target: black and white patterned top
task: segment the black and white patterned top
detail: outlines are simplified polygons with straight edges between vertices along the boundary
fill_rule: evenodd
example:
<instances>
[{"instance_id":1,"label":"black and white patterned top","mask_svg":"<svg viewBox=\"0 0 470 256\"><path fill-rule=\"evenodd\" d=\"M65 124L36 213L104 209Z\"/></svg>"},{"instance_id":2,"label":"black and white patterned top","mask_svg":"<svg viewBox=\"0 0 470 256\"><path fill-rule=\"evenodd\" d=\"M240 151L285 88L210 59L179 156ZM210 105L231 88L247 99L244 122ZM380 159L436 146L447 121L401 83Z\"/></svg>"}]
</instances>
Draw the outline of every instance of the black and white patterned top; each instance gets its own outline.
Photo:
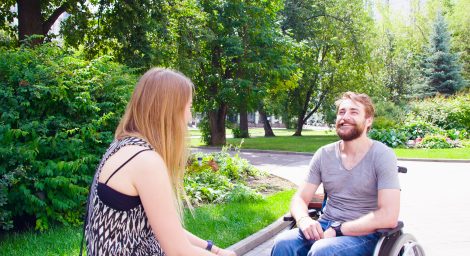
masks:
<instances>
[{"instance_id":1,"label":"black and white patterned top","mask_svg":"<svg viewBox=\"0 0 470 256\"><path fill-rule=\"evenodd\" d=\"M135 207L125 210L115 208L104 202L100 197L98 191L98 184L103 184L98 182L101 170L105 162L115 153L121 148L128 145L136 145L144 147L144 149L153 149L146 141L139 138L133 137L128 137L121 140L117 140L112 143L103 157L96 171L90 191L87 222L85 228L85 233L87 249L87 255L114 255L118 256L131 255L149 255L160 256L165 255L154 235L149 223L139 198L139 202Z\"/></svg>"}]
</instances>

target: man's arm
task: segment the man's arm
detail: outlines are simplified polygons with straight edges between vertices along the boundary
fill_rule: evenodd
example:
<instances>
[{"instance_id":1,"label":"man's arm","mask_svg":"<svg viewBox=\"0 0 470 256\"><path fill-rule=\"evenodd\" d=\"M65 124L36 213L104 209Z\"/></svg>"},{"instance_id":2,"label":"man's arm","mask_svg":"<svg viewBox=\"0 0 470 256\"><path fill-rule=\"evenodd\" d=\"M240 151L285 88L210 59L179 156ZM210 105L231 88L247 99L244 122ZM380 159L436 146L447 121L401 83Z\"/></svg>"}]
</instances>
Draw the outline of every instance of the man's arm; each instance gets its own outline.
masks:
<instances>
[{"instance_id":1,"label":"man's arm","mask_svg":"<svg viewBox=\"0 0 470 256\"><path fill-rule=\"evenodd\" d=\"M355 220L344 222L341 227L341 230L344 235L351 236L359 236L369 234L374 232L378 229L385 228L393 228L396 226L398 219L400 207L400 189L383 189L378 191L378 209ZM326 237L334 236L334 231L329 228Z\"/></svg>"},{"instance_id":2,"label":"man's arm","mask_svg":"<svg viewBox=\"0 0 470 256\"><path fill-rule=\"evenodd\" d=\"M320 224L316 221L310 218L308 214L308 205L319 186L319 185L312 184L307 182L305 182L299 186L299 188L293 197L290 205L291 211L292 216L295 218L297 225L307 239L312 240L317 240L323 237L323 231Z\"/></svg>"}]
</instances>

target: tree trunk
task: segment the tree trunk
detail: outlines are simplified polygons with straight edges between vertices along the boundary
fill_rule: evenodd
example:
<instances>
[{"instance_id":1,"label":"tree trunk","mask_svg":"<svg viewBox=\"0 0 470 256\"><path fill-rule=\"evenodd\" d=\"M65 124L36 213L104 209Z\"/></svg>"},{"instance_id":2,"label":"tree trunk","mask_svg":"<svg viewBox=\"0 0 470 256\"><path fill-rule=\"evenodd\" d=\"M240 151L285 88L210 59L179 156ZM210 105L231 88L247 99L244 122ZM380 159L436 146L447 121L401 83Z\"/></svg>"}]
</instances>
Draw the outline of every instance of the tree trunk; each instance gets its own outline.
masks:
<instances>
[{"instance_id":1,"label":"tree trunk","mask_svg":"<svg viewBox=\"0 0 470 256\"><path fill-rule=\"evenodd\" d=\"M226 144L225 121L226 114L227 110L227 108L226 104L222 104L222 106L218 109L214 111L209 111L208 116L211 135L211 139L210 144L212 146L217 146L224 145Z\"/></svg>"},{"instance_id":2,"label":"tree trunk","mask_svg":"<svg viewBox=\"0 0 470 256\"><path fill-rule=\"evenodd\" d=\"M264 110L264 109L263 105L261 105L258 110L260 117L263 123L263 127L265 132L265 137L274 137L275 135L267 118L267 116Z\"/></svg>"},{"instance_id":3,"label":"tree trunk","mask_svg":"<svg viewBox=\"0 0 470 256\"><path fill-rule=\"evenodd\" d=\"M35 0L17 0L18 16L18 34L20 43L23 43L27 36L36 35L40 35L44 37L40 38L36 38L30 42L32 46L39 44L43 42L45 37L57 19L67 10L67 6L73 5L73 1L67 1L63 2L61 6L57 7L50 15L46 20L42 14L41 5L41 1Z\"/></svg>"},{"instance_id":4,"label":"tree trunk","mask_svg":"<svg viewBox=\"0 0 470 256\"><path fill-rule=\"evenodd\" d=\"M239 126L240 130L240 138L247 138L249 137L248 122L248 115L246 105L246 103L242 103L242 105L240 108L240 122Z\"/></svg>"},{"instance_id":5,"label":"tree trunk","mask_svg":"<svg viewBox=\"0 0 470 256\"><path fill-rule=\"evenodd\" d=\"M21 42L26 39L27 36L36 35L45 35L43 31L43 24L44 20L41 14L41 1L33 0L17 0L18 16L18 21L19 41ZM31 44L34 45L42 43L43 39L41 38L37 38L32 41Z\"/></svg>"},{"instance_id":6,"label":"tree trunk","mask_svg":"<svg viewBox=\"0 0 470 256\"><path fill-rule=\"evenodd\" d=\"M294 132L293 136L303 136L301 135L302 131L304 122L305 115L306 113L305 111L301 111L301 113L299 113L297 120L297 125L295 133Z\"/></svg>"}]
</instances>

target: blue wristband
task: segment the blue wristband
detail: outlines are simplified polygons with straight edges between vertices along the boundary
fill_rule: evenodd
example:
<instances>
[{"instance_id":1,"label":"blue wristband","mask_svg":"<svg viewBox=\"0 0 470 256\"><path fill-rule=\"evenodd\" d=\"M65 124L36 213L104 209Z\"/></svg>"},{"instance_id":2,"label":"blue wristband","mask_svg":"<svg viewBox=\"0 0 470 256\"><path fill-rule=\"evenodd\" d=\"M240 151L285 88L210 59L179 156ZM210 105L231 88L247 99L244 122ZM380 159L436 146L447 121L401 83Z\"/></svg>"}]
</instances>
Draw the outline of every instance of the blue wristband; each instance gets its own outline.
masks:
<instances>
[{"instance_id":1,"label":"blue wristband","mask_svg":"<svg viewBox=\"0 0 470 256\"><path fill-rule=\"evenodd\" d=\"M207 240L207 244L206 249L207 251L211 251L213 246L213 242L211 240Z\"/></svg>"}]
</instances>

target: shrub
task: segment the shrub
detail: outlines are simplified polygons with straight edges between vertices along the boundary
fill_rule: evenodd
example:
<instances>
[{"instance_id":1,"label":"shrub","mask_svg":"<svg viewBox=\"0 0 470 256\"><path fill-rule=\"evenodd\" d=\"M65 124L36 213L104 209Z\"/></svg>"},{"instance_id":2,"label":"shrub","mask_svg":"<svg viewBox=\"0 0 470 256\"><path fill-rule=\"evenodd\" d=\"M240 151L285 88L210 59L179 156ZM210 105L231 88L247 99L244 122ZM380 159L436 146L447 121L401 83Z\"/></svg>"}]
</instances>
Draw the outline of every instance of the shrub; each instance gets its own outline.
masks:
<instances>
[{"instance_id":1,"label":"shrub","mask_svg":"<svg viewBox=\"0 0 470 256\"><path fill-rule=\"evenodd\" d=\"M206 145L210 145L211 141L211 135L210 126L207 114L203 114L201 119L198 125L198 127L201 132L201 138L202 142Z\"/></svg>"},{"instance_id":2,"label":"shrub","mask_svg":"<svg viewBox=\"0 0 470 256\"><path fill-rule=\"evenodd\" d=\"M373 128L378 129L387 129L394 128L404 122L405 115L403 114L407 111L400 106L392 102L387 101L377 100L375 106L376 111L374 120L373 124Z\"/></svg>"},{"instance_id":3,"label":"shrub","mask_svg":"<svg viewBox=\"0 0 470 256\"><path fill-rule=\"evenodd\" d=\"M417 116L421 116L426 121L443 129L470 129L470 94L467 93L451 97L447 97L438 96L419 101L415 101L410 104L412 113Z\"/></svg>"},{"instance_id":4,"label":"shrub","mask_svg":"<svg viewBox=\"0 0 470 256\"><path fill-rule=\"evenodd\" d=\"M408 139L407 134L404 132L400 130L396 129L370 129L372 130L368 134L370 138L381 142L392 148L403 146L405 146Z\"/></svg>"},{"instance_id":5,"label":"shrub","mask_svg":"<svg viewBox=\"0 0 470 256\"><path fill-rule=\"evenodd\" d=\"M413 116L414 115L410 115L406 118L409 120L405 122L405 123L401 128L400 130L406 133L407 139L412 140L413 140L419 137L423 139L426 135L439 134L444 134L445 132L444 130L430 123L423 120L419 117Z\"/></svg>"},{"instance_id":6,"label":"shrub","mask_svg":"<svg viewBox=\"0 0 470 256\"><path fill-rule=\"evenodd\" d=\"M446 133L447 137L448 137L453 140L458 140L456 139L463 140L468 139L470 134L469 133L468 131L464 129L460 130L454 129L450 129L452 130L447 130Z\"/></svg>"},{"instance_id":7,"label":"shrub","mask_svg":"<svg viewBox=\"0 0 470 256\"><path fill-rule=\"evenodd\" d=\"M267 175L253 166L247 160L240 158L237 153L232 157L227 151L233 147L231 146L225 147L220 151L208 154L196 153L190 156L187 166L184 184L186 192L192 204L198 205L206 203L219 203L229 201L238 201L244 198L248 200L257 200L261 198L260 194L244 185L249 178Z\"/></svg>"},{"instance_id":8,"label":"shrub","mask_svg":"<svg viewBox=\"0 0 470 256\"><path fill-rule=\"evenodd\" d=\"M0 48L0 105L0 133L0 197L3 205L0 210L1 228L10 228L11 219L22 221L24 217L33 217L36 229L42 230L47 229L51 221L76 224L81 221L89 185L96 166L100 157L113 138L113 132L124 109L136 79L127 68L112 62L110 58L106 56L86 62L80 55L65 51L54 45L47 44L33 48L22 48L8 51Z\"/></svg>"},{"instance_id":9,"label":"shrub","mask_svg":"<svg viewBox=\"0 0 470 256\"><path fill-rule=\"evenodd\" d=\"M461 144L457 141L453 141L441 135L426 135L422 140L421 142L417 144L418 147L423 148L437 149L448 148L461 147Z\"/></svg>"},{"instance_id":10,"label":"shrub","mask_svg":"<svg viewBox=\"0 0 470 256\"><path fill-rule=\"evenodd\" d=\"M381 117L374 118L373 127L375 129L379 129L377 130L383 129L387 129L394 128L396 125L395 121L386 117L380 116Z\"/></svg>"}]
</instances>

